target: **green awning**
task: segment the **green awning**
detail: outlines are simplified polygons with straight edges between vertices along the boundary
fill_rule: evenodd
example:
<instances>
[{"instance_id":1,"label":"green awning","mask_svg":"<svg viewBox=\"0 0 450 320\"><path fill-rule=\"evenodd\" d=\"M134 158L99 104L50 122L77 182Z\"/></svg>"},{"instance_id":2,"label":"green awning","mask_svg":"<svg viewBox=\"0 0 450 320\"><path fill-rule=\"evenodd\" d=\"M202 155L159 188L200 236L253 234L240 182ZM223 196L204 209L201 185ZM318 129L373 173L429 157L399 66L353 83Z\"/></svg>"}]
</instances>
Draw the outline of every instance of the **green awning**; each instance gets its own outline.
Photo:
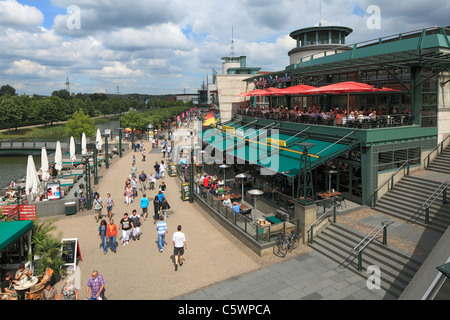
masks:
<instances>
[{"instance_id":1,"label":"green awning","mask_svg":"<svg viewBox=\"0 0 450 320\"><path fill-rule=\"evenodd\" d=\"M33 227L33 221L8 221L6 222L0 222L0 251L4 250L7 247L19 238Z\"/></svg>"}]
</instances>

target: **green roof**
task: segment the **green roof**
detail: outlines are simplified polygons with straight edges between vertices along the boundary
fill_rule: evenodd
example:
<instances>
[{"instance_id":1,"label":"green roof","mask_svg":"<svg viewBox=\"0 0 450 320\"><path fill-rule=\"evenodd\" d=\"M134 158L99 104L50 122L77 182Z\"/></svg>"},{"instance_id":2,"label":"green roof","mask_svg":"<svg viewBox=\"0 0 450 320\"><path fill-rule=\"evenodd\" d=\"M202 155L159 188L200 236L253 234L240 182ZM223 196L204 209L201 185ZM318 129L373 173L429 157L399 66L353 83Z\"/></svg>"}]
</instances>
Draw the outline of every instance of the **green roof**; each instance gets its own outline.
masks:
<instances>
[{"instance_id":1,"label":"green roof","mask_svg":"<svg viewBox=\"0 0 450 320\"><path fill-rule=\"evenodd\" d=\"M0 222L0 251L4 250L7 247L25 233L31 229L33 225L33 221L9 221L7 222Z\"/></svg>"}]
</instances>

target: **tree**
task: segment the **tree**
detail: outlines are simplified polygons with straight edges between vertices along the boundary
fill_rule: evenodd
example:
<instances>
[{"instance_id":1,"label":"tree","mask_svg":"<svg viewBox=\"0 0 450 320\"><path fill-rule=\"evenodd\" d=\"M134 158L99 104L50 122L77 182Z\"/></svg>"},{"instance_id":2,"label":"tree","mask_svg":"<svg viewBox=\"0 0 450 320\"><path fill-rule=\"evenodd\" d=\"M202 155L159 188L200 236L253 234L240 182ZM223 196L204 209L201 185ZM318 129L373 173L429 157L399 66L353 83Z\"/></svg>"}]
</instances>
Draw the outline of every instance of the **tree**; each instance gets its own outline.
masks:
<instances>
[{"instance_id":1,"label":"tree","mask_svg":"<svg viewBox=\"0 0 450 320\"><path fill-rule=\"evenodd\" d=\"M78 111L73 114L72 118L67 121L65 129L67 136L72 136L76 139L81 139L83 131L87 137L91 137L95 136L96 132L95 121L85 114L83 110L79 109Z\"/></svg>"},{"instance_id":2,"label":"tree","mask_svg":"<svg viewBox=\"0 0 450 320\"><path fill-rule=\"evenodd\" d=\"M4 124L8 124L10 129L12 125L17 129L18 124L22 121L23 115L23 109L17 102L13 97L7 96L2 98L0 102L0 123Z\"/></svg>"},{"instance_id":3,"label":"tree","mask_svg":"<svg viewBox=\"0 0 450 320\"><path fill-rule=\"evenodd\" d=\"M60 90L57 90L53 91L52 96L55 96L67 101L68 100L70 99L70 92L64 89Z\"/></svg>"},{"instance_id":4,"label":"tree","mask_svg":"<svg viewBox=\"0 0 450 320\"><path fill-rule=\"evenodd\" d=\"M133 128L139 130L146 130L149 122L145 121L142 116L139 115L136 111L132 110L125 115L121 118L122 124L123 127L128 128L126 127Z\"/></svg>"},{"instance_id":5,"label":"tree","mask_svg":"<svg viewBox=\"0 0 450 320\"><path fill-rule=\"evenodd\" d=\"M16 95L16 91L12 86L8 85L2 85L4 86L0 87L0 96L7 95L14 96Z\"/></svg>"}]
</instances>

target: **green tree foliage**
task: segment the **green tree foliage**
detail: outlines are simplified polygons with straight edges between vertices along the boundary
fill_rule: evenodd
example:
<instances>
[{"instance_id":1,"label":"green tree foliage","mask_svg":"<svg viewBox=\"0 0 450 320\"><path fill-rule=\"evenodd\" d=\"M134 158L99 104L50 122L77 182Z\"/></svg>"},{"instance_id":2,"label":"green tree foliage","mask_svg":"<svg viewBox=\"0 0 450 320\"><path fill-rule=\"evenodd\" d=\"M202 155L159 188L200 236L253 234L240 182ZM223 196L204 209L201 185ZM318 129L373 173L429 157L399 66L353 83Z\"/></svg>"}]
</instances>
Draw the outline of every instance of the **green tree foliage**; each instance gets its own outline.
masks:
<instances>
[{"instance_id":1,"label":"green tree foliage","mask_svg":"<svg viewBox=\"0 0 450 320\"><path fill-rule=\"evenodd\" d=\"M8 85L4 85L0 87L0 96L7 95L11 96L15 96L16 95L16 91L12 86Z\"/></svg>"},{"instance_id":2,"label":"green tree foliage","mask_svg":"<svg viewBox=\"0 0 450 320\"><path fill-rule=\"evenodd\" d=\"M71 119L68 120L65 129L67 137L72 136L76 139L81 139L83 131L87 137L91 137L95 136L96 132L95 121L88 115L86 115L82 109L80 109L74 113Z\"/></svg>"},{"instance_id":3,"label":"green tree foliage","mask_svg":"<svg viewBox=\"0 0 450 320\"><path fill-rule=\"evenodd\" d=\"M8 128L14 127L17 129L18 124L21 122L24 114L24 110L22 106L20 106L16 98L16 97L5 96L0 103L0 122L4 124L8 125Z\"/></svg>"}]
</instances>

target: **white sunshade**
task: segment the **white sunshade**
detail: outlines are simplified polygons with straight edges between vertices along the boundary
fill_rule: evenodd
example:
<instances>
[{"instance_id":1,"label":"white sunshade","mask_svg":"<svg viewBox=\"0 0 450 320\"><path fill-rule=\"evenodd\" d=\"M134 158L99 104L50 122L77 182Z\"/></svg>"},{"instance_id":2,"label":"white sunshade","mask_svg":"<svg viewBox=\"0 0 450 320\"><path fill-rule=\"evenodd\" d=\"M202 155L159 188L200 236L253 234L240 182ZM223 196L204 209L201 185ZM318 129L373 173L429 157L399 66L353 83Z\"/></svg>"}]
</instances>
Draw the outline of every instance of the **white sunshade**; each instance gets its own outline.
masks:
<instances>
[{"instance_id":1,"label":"white sunshade","mask_svg":"<svg viewBox=\"0 0 450 320\"><path fill-rule=\"evenodd\" d=\"M72 162L76 160L75 149L75 142L73 136L71 136L70 139L70 159Z\"/></svg>"},{"instance_id":2,"label":"white sunshade","mask_svg":"<svg viewBox=\"0 0 450 320\"><path fill-rule=\"evenodd\" d=\"M99 151L102 147L102 139L100 130L98 127L96 135L96 147Z\"/></svg>"},{"instance_id":3,"label":"white sunshade","mask_svg":"<svg viewBox=\"0 0 450 320\"><path fill-rule=\"evenodd\" d=\"M62 169L62 153L61 148L60 141L57 141L56 147L55 158L55 168L57 171L61 171Z\"/></svg>"},{"instance_id":4,"label":"white sunshade","mask_svg":"<svg viewBox=\"0 0 450 320\"><path fill-rule=\"evenodd\" d=\"M42 179L43 181L47 181L48 180L50 176L49 172L49 168L48 157L47 152L45 147L42 148L41 157L41 163Z\"/></svg>"},{"instance_id":5,"label":"white sunshade","mask_svg":"<svg viewBox=\"0 0 450 320\"><path fill-rule=\"evenodd\" d=\"M82 154L87 154L87 147L86 136L84 132L82 133L81 144L81 150Z\"/></svg>"},{"instance_id":6,"label":"white sunshade","mask_svg":"<svg viewBox=\"0 0 450 320\"><path fill-rule=\"evenodd\" d=\"M26 185L26 194L34 194L38 192L39 192L39 186L40 184L34 161L33 156L29 155L28 158L27 168Z\"/></svg>"}]
</instances>

